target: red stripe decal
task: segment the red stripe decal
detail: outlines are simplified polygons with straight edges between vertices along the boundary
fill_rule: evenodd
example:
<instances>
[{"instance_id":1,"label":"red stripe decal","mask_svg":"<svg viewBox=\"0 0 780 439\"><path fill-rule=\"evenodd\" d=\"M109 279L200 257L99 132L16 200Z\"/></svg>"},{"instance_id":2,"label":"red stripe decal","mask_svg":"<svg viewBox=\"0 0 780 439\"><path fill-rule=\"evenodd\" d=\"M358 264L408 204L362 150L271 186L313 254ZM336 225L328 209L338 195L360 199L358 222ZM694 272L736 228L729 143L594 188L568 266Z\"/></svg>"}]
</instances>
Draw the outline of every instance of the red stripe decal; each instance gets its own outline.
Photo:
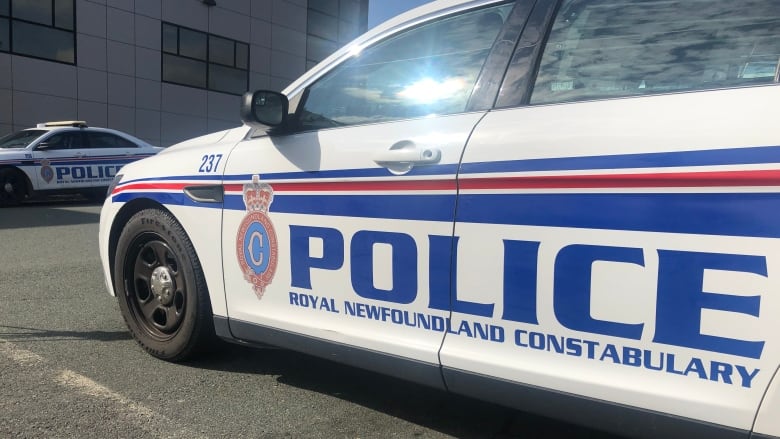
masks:
<instances>
[{"instance_id":1,"label":"red stripe decal","mask_svg":"<svg viewBox=\"0 0 780 439\"><path fill-rule=\"evenodd\" d=\"M465 190L547 189L569 189L602 188L606 189L627 188L655 188L700 187L780 186L780 170L758 170L754 171L732 171L677 173L543 176L494 178L468 178L459 180L459 188ZM454 191L456 188L454 180L401 180L395 181L308 182L294 183L271 183L275 192L324 192L395 191ZM183 183L155 183L130 184L116 188L112 194L116 194L126 190L157 190L180 191L187 186L197 186L203 184ZM225 192L241 192L244 184L226 184Z\"/></svg>"},{"instance_id":2,"label":"red stripe decal","mask_svg":"<svg viewBox=\"0 0 780 439\"><path fill-rule=\"evenodd\" d=\"M759 170L757 171L731 171L680 173L629 174L595 175L545 176L497 178L484 178L464 179L460 180L460 188L466 190L493 189L543 189L566 188L648 188L701 187L776 186L780 185L780 171L774 170Z\"/></svg>"}]
</instances>

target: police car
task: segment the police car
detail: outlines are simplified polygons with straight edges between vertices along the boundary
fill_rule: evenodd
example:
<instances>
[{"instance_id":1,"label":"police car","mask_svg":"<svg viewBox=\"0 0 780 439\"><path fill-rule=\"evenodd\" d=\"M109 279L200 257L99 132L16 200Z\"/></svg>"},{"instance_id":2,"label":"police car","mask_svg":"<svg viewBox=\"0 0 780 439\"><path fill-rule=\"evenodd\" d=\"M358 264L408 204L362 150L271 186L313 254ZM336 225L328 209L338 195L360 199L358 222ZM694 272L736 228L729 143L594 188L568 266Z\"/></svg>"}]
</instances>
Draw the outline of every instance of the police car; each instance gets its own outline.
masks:
<instances>
[{"instance_id":1,"label":"police car","mask_svg":"<svg viewBox=\"0 0 780 439\"><path fill-rule=\"evenodd\" d=\"M17 204L37 194L72 192L80 192L90 196L97 194L102 195L123 165L154 154L162 149L122 132L103 128L89 127L82 121L41 122L36 127L15 132L0 138L0 206Z\"/></svg>"},{"instance_id":2,"label":"police car","mask_svg":"<svg viewBox=\"0 0 780 439\"><path fill-rule=\"evenodd\" d=\"M216 337L243 343L274 344L521 409L635 437L759 438L780 436L780 330L780 131L777 120L780 1L746 0L737 6L724 0L618 2L614 0L440 0L396 17L355 40L305 74L282 93L259 91L245 95L241 110L244 127L196 138L122 169L103 207L100 226L100 252L107 282L135 339L153 356L172 361L190 358Z\"/></svg>"}]
</instances>

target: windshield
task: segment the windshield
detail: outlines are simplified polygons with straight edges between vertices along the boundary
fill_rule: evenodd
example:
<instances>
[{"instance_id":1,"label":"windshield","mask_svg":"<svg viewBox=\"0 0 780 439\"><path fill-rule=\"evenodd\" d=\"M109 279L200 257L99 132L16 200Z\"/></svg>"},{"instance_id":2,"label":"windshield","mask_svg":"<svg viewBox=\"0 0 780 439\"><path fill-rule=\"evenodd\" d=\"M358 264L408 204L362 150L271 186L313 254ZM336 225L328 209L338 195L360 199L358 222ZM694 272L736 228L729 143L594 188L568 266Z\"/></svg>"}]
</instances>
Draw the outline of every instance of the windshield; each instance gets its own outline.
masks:
<instances>
[{"instance_id":1,"label":"windshield","mask_svg":"<svg viewBox=\"0 0 780 439\"><path fill-rule=\"evenodd\" d=\"M12 133L1 138L0 139L0 149L20 148L24 148L47 131L44 130L25 130Z\"/></svg>"}]
</instances>

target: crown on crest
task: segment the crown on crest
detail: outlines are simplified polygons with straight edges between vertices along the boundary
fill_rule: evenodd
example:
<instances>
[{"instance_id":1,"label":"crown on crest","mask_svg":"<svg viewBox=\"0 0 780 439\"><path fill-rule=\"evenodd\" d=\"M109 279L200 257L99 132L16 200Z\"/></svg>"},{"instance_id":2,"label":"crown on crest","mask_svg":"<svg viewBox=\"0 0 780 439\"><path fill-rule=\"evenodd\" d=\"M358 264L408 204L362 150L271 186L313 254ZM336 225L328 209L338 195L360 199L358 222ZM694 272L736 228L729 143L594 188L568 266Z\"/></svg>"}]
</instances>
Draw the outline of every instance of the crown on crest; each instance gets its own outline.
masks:
<instances>
[{"instance_id":1,"label":"crown on crest","mask_svg":"<svg viewBox=\"0 0 780 439\"><path fill-rule=\"evenodd\" d=\"M258 174L252 177L252 183L244 184L243 189L243 198L248 212L267 212L273 200L273 191L270 185L260 182Z\"/></svg>"}]
</instances>

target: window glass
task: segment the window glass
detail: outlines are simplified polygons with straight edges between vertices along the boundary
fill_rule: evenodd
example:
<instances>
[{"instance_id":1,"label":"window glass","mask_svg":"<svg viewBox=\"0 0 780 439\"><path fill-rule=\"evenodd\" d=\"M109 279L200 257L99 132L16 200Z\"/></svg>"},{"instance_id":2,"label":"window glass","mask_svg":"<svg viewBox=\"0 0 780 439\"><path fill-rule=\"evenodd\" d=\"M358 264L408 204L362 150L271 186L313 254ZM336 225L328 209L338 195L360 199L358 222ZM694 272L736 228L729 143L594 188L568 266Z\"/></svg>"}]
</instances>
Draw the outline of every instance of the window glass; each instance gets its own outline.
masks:
<instances>
[{"instance_id":1,"label":"window glass","mask_svg":"<svg viewBox=\"0 0 780 439\"><path fill-rule=\"evenodd\" d=\"M185 56L202 60L206 60L207 50L207 34L186 29L180 27L179 32L179 54Z\"/></svg>"},{"instance_id":2,"label":"window glass","mask_svg":"<svg viewBox=\"0 0 780 439\"><path fill-rule=\"evenodd\" d=\"M207 71L205 62L184 58L178 56L167 54L163 54L162 79L165 81L202 88L206 88L206 79Z\"/></svg>"},{"instance_id":3,"label":"window glass","mask_svg":"<svg viewBox=\"0 0 780 439\"><path fill-rule=\"evenodd\" d=\"M249 45L241 43L236 43L236 62L235 66L238 68L247 70L249 61Z\"/></svg>"},{"instance_id":4,"label":"window glass","mask_svg":"<svg viewBox=\"0 0 780 439\"><path fill-rule=\"evenodd\" d=\"M44 26L36 25L18 21L14 21L13 30L13 52L19 54L49 59L69 63L75 63L74 38L74 33Z\"/></svg>"},{"instance_id":5,"label":"window glass","mask_svg":"<svg viewBox=\"0 0 780 439\"><path fill-rule=\"evenodd\" d=\"M43 141L47 146L46 150L76 149L86 148L80 132L66 132L62 133L55 133Z\"/></svg>"},{"instance_id":6,"label":"window glass","mask_svg":"<svg viewBox=\"0 0 780 439\"><path fill-rule=\"evenodd\" d=\"M612 0L566 0L557 17L545 49L531 99L531 103L549 103L757 84L774 82L780 57L780 41L777 37L777 30L780 26L780 2L768 0L745 0L735 7L733 2L707 0L619 2Z\"/></svg>"},{"instance_id":7,"label":"window glass","mask_svg":"<svg viewBox=\"0 0 780 439\"><path fill-rule=\"evenodd\" d=\"M209 36L209 62L213 62L229 66L235 66L234 45L233 41L213 36Z\"/></svg>"},{"instance_id":8,"label":"window glass","mask_svg":"<svg viewBox=\"0 0 780 439\"><path fill-rule=\"evenodd\" d=\"M10 40L9 24L9 20L4 18L0 18L0 51L9 51L10 49L9 38Z\"/></svg>"},{"instance_id":9,"label":"window glass","mask_svg":"<svg viewBox=\"0 0 780 439\"><path fill-rule=\"evenodd\" d=\"M209 64L209 89L228 93L241 94L247 91L247 71L219 65L215 64Z\"/></svg>"},{"instance_id":10,"label":"window glass","mask_svg":"<svg viewBox=\"0 0 780 439\"><path fill-rule=\"evenodd\" d=\"M50 26L52 25L52 0L13 0L13 10L14 18L26 20Z\"/></svg>"},{"instance_id":11,"label":"window glass","mask_svg":"<svg viewBox=\"0 0 780 439\"><path fill-rule=\"evenodd\" d=\"M9 6L9 0L0 0L0 15L9 16L9 11L10 13Z\"/></svg>"},{"instance_id":12,"label":"window glass","mask_svg":"<svg viewBox=\"0 0 780 439\"><path fill-rule=\"evenodd\" d=\"M133 148L137 148L136 144L119 136L110 133L94 132L89 132L87 135L89 142L89 148L122 148L126 149Z\"/></svg>"},{"instance_id":13,"label":"window glass","mask_svg":"<svg viewBox=\"0 0 780 439\"><path fill-rule=\"evenodd\" d=\"M46 132L43 130L25 130L23 131L15 132L7 135L0 138L0 149L7 148L24 148Z\"/></svg>"},{"instance_id":14,"label":"window glass","mask_svg":"<svg viewBox=\"0 0 780 439\"><path fill-rule=\"evenodd\" d=\"M162 53L162 81L234 94L241 94L247 90L249 55L249 44L210 34L190 30L168 23L162 23Z\"/></svg>"},{"instance_id":15,"label":"window glass","mask_svg":"<svg viewBox=\"0 0 780 439\"><path fill-rule=\"evenodd\" d=\"M74 14L73 0L55 0L54 5L54 26L60 28L70 30L74 30L74 19L73 12Z\"/></svg>"},{"instance_id":16,"label":"window glass","mask_svg":"<svg viewBox=\"0 0 780 439\"><path fill-rule=\"evenodd\" d=\"M162 50L169 53L178 54L178 35L177 28L173 26L167 24L163 24L162 31Z\"/></svg>"},{"instance_id":17,"label":"window glass","mask_svg":"<svg viewBox=\"0 0 780 439\"><path fill-rule=\"evenodd\" d=\"M413 29L364 50L362 54L343 63L311 86L300 113L301 129L314 129L335 126L385 121L437 114L450 114L464 111L481 69L506 17L512 9L512 3L461 14Z\"/></svg>"}]
</instances>

